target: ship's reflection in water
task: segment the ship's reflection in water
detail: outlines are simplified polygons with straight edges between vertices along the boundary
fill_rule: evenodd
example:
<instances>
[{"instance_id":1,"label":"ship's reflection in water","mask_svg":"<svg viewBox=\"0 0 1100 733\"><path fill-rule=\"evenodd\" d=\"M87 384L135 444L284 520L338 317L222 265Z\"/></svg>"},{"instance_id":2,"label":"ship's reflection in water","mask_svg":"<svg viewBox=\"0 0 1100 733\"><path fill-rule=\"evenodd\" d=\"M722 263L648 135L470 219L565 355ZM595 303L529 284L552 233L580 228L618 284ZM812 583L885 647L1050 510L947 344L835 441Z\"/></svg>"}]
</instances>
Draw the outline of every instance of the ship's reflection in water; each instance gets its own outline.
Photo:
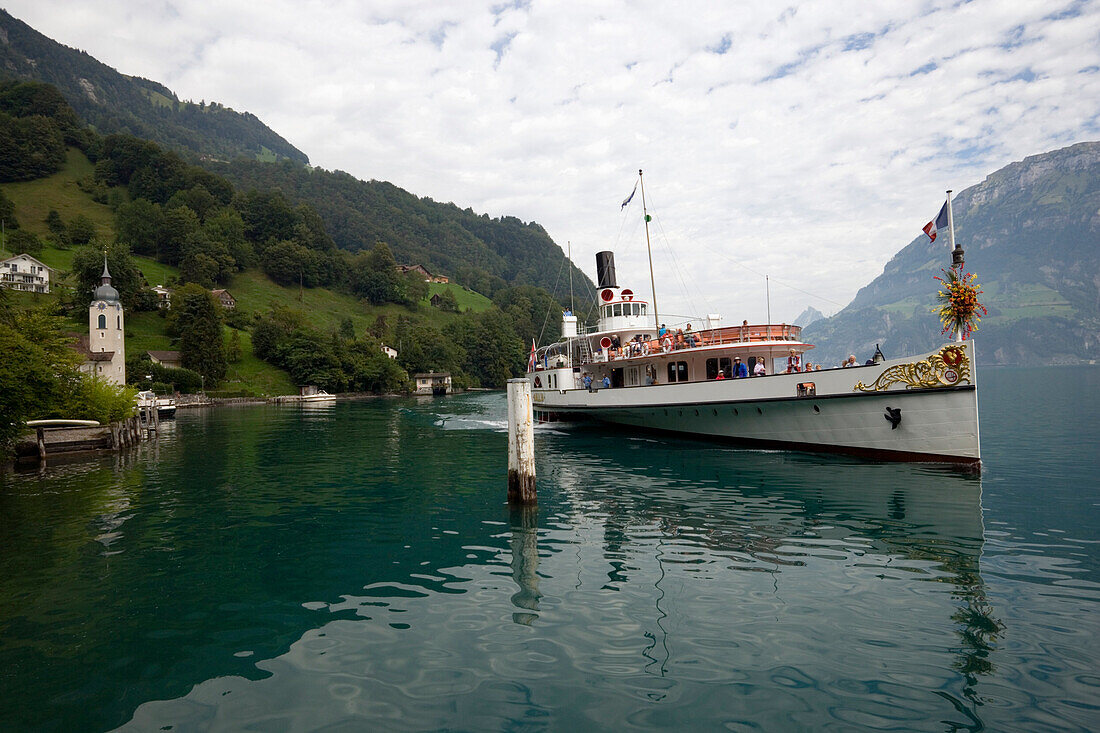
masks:
<instances>
[{"instance_id":1,"label":"ship's reflection in water","mask_svg":"<svg viewBox=\"0 0 1100 733\"><path fill-rule=\"evenodd\" d=\"M383 520L405 527L404 555L383 565L370 537L357 537L359 564L346 568L344 590L335 597L299 598L317 621L282 653L255 662L259 680L232 675L208 678L181 698L144 702L124 729L308 729L367 726L390 730L549 728L597 729L867 727L976 729L982 727L982 681L995 672L990 659L1004 627L987 597L980 566L983 538L980 479L944 469L742 450L678 439L629 438L600 429L548 430L538 435L539 508L509 511L503 507L503 481L487 470L476 487L449 486L456 499L447 508L375 505L370 511L401 511ZM400 433L407 461L411 443L424 436L423 458L487 441L496 452L503 440L496 415L475 400L409 404L391 434Z\"/></svg>"}]
</instances>

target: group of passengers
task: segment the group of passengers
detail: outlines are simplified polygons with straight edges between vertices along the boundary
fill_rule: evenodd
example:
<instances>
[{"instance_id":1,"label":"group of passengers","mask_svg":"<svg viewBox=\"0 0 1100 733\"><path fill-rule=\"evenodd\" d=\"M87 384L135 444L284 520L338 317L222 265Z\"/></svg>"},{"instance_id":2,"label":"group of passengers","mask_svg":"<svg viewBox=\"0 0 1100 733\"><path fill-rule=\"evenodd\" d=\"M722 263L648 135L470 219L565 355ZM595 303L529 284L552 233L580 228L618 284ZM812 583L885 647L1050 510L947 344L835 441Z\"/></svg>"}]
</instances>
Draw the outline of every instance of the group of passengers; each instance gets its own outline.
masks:
<instances>
[{"instance_id":1,"label":"group of passengers","mask_svg":"<svg viewBox=\"0 0 1100 733\"><path fill-rule=\"evenodd\" d=\"M749 367L742 360L740 356L735 356L733 362L731 375L728 376L725 369L720 369L714 379L721 380L731 378L735 379L742 378L765 376L768 373L765 365L765 358L762 356L758 356L750 374Z\"/></svg>"},{"instance_id":2,"label":"group of passengers","mask_svg":"<svg viewBox=\"0 0 1100 733\"><path fill-rule=\"evenodd\" d=\"M664 354L671 351L692 348L702 344L702 338L692 330L692 326L689 322L684 329L677 329L674 334L666 325L662 323L658 331L658 341Z\"/></svg>"}]
</instances>

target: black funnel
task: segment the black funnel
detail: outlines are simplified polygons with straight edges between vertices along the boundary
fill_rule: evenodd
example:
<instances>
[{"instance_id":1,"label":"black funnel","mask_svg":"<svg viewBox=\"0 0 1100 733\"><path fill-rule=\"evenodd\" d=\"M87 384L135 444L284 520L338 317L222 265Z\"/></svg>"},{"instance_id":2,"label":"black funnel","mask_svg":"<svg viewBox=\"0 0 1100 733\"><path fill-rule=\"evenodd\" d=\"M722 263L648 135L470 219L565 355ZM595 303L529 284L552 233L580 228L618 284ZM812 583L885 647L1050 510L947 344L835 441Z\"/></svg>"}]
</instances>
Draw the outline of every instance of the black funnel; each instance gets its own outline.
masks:
<instances>
[{"instance_id":1,"label":"black funnel","mask_svg":"<svg viewBox=\"0 0 1100 733\"><path fill-rule=\"evenodd\" d=\"M602 288L609 287L613 288L617 287L613 252L609 251L596 252L597 277L598 279L598 287Z\"/></svg>"}]
</instances>

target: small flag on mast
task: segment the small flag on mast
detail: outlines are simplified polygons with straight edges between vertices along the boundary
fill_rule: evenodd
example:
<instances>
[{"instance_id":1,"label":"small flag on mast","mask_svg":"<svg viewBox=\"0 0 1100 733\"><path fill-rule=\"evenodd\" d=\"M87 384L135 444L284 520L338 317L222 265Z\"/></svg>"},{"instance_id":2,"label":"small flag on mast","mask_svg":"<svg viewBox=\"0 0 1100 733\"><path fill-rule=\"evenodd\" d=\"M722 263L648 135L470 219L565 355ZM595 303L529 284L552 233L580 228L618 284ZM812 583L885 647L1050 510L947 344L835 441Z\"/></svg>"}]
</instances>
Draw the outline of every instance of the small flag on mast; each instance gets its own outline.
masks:
<instances>
[{"instance_id":1,"label":"small flag on mast","mask_svg":"<svg viewBox=\"0 0 1100 733\"><path fill-rule=\"evenodd\" d=\"M637 191L638 183L636 182L635 186L631 193L622 203L620 210L624 209L630 202Z\"/></svg>"},{"instance_id":2,"label":"small flag on mast","mask_svg":"<svg viewBox=\"0 0 1100 733\"><path fill-rule=\"evenodd\" d=\"M922 228L925 233L934 243L939 229L947 229L949 225L948 204L946 200L934 221L931 221Z\"/></svg>"}]
</instances>

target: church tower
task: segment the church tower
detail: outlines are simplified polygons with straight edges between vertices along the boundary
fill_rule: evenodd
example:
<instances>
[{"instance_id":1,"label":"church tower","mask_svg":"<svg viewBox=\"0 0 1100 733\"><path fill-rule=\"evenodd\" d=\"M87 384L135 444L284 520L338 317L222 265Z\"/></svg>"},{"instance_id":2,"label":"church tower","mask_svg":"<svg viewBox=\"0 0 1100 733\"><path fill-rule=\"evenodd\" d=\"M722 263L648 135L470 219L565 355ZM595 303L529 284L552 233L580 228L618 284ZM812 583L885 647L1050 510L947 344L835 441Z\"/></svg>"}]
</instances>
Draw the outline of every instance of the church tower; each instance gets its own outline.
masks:
<instances>
[{"instance_id":1,"label":"church tower","mask_svg":"<svg viewBox=\"0 0 1100 733\"><path fill-rule=\"evenodd\" d=\"M111 276L108 270L105 256L101 283L93 292L93 298L89 308L89 331L88 348L91 355L92 373L114 384L121 386L126 384L124 333L124 315L118 292L111 284Z\"/></svg>"}]
</instances>

